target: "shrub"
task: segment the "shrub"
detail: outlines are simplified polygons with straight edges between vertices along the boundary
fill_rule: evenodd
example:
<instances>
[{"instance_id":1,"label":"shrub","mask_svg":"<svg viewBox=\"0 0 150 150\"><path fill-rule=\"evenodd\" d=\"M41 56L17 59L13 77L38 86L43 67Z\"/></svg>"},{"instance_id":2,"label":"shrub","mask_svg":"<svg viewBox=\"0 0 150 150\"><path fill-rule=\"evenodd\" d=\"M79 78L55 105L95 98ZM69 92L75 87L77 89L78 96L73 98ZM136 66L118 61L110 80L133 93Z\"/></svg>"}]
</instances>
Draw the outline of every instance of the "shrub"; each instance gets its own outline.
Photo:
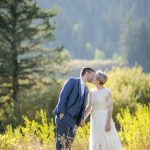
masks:
<instances>
[{"instance_id":1,"label":"shrub","mask_svg":"<svg viewBox=\"0 0 150 150\"><path fill-rule=\"evenodd\" d=\"M137 109L135 113L135 115L131 115L130 111L128 107L125 109L121 109L121 113L118 114L117 117L118 120L121 125L122 130L121 130L119 134L120 134L121 139L125 145L126 145L128 150L148 150L148 148L150 148L150 112L150 103L149 106L144 105L143 108L141 105L137 105Z\"/></svg>"},{"instance_id":2,"label":"shrub","mask_svg":"<svg viewBox=\"0 0 150 150\"><path fill-rule=\"evenodd\" d=\"M118 129L119 129L119 125L116 119L116 116L118 112L119 112L121 108L125 108L128 106L129 109L132 115L135 111L136 110L137 102L143 104L148 104L148 103L150 100L150 78L150 74L147 74L143 72L141 67L136 67L138 68L115 68L108 72L109 79L106 85L106 87L110 88L112 90L113 100L113 107L114 105L113 114L113 118L116 124L117 128Z\"/></svg>"},{"instance_id":3,"label":"shrub","mask_svg":"<svg viewBox=\"0 0 150 150\"><path fill-rule=\"evenodd\" d=\"M18 126L17 128L13 130L11 125L8 125L5 134L2 135L1 133L0 138L0 149L10 150L11 149L17 149L21 150L24 149L28 150L33 149L51 149L52 144L50 143L54 143L54 131L55 127L52 119L50 123L48 123L47 119L46 114L47 113L42 110L40 112L41 119L41 123L39 123L34 120L29 120L27 116L24 116L24 122L25 126Z\"/></svg>"}]
</instances>

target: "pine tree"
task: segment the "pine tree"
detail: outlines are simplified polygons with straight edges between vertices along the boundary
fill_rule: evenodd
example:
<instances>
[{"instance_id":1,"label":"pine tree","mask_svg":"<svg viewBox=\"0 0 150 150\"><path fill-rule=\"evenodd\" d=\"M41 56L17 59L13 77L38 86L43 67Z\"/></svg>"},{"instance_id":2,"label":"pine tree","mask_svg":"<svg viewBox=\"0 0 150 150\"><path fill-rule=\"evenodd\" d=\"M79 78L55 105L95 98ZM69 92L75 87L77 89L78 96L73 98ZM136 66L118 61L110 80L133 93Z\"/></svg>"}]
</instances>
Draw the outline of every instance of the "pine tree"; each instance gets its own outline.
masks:
<instances>
[{"instance_id":1,"label":"pine tree","mask_svg":"<svg viewBox=\"0 0 150 150\"><path fill-rule=\"evenodd\" d=\"M18 100L17 97L19 91L23 91L25 89L30 89L36 84L44 78L55 79L56 75L55 73L59 74L60 73L66 73L65 67L66 65L66 61L68 57L63 51L63 47L59 47L51 49L47 48L43 48L43 45L46 43L52 42L55 38L54 37L53 32L55 28L55 24L52 19L56 14L56 10L42 10L37 4L30 0L4 0L0 2L0 84L1 88L0 93L0 105L4 104L6 101L12 104L17 103Z\"/></svg>"}]
</instances>

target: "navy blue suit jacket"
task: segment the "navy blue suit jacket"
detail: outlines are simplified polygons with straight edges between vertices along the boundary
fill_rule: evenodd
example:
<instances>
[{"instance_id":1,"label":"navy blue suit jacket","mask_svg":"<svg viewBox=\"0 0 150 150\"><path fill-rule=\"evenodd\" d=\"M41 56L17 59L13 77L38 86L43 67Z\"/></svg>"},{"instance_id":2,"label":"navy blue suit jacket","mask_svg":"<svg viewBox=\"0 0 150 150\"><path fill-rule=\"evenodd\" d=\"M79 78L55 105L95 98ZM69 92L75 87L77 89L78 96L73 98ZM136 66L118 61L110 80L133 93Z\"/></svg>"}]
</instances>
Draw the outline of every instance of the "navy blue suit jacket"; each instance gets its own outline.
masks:
<instances>
[{"instance_id":1,"label":"navy blue suit jacket","mask_svg":"<svg viewBox=\"0 0 150 150\"><path fill-rule=\"evenodd\" d=\"M78 120L79 123L83 117L84 119L84 116L86 104L88 93L88 89L86 86L85 88L83 96L81 96L81 91L80 78L71 78L67 80L62 89L59 98L58 103L55 109L54 110L54 114L58 116L61 113L68 113L73 117L77 115L79 115ZM81 101L83 102L81 107L80 103Z\"/></svg>"}]
</instances>

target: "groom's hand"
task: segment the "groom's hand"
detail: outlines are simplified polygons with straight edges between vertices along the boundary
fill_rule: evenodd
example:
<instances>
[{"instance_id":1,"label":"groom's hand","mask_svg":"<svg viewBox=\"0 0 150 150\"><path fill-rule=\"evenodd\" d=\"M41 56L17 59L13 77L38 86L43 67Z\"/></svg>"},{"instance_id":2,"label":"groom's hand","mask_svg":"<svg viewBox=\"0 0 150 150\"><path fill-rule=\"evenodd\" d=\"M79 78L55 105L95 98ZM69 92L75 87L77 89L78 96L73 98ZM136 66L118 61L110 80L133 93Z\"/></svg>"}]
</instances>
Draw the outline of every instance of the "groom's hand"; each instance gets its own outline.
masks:
<instances>
[{"instance_id":1,"label":"groom's hand","mask_svg":"<svg viewBox=\"0 0 150 150\"><path fill-rule=\"evenodd\" d=\"M84 127L85 125L85 120L82 119L79 125L80 127Z\"/></svg>"},{"instance_id":2,"label":"groom's hand","mask_svg":"<svg viewBox=\"0 0 150 150\"><path fill-rule=\"evenodd\" d=\"M64 117L64 113L60 113L59 116L60 120Z\"/></svg>"}]
</instances>

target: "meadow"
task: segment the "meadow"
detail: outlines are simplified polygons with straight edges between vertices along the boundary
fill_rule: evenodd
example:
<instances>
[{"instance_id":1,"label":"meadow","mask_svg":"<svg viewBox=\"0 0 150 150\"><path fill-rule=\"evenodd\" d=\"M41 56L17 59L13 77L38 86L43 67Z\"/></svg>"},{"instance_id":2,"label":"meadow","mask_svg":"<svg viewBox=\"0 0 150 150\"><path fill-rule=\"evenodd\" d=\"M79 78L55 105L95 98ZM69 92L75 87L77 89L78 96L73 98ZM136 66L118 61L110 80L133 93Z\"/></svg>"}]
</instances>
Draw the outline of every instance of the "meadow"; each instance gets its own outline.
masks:
<instances>
[{"instance_id":1,"label":"meadow","mask_svg":"<svg viewBox=\"0 0 150 150\"><path fill-rule=\"evenodd\" d=\"M115 68L108 72L109 76L109 80L106 86L112 89L113 98L114 104L113 119L116 125L124 150L149 150L150 148L150 102L150 92L149 94L150 88L150 75L143 72L141 66L136 68ZM25 124L20 125L15 128L13 128L11 124L7 125L7 128L5 132L0 134L0 150L55 150L55 129L54 118L48 119L49 117L44 110L41 109L39 112L40 116L40 120L31 119L27 116L22 116ZM85 128L78 128L76 139L73 146L72 150L88 150L89 146L89 141L90 123L88 118ZM94 85L89 85L88 85L90 89Z\"/></svg>"},{"instance_id":2,"label":"meadow","mask_svg":"<svg viewBox=\"0 0 150 150\"><path fill-rule=\"evenodd\" d=\"M39 150L54 150L55 148L55 132L54 134L55 126L53 120L50 122L47 121L46 113L42 110L40 111L41 119L41 123L37 122L34 120L30 120L26 117L24 117L24 121L25 125L24 126L20 126L13 130L11 125L8 125L5 133L0 135L0 149L3 150L34 150L32 149ZM138 105L134 115L131 115L129 109L127 108L123 110L122 108L121 113L117 113L117 119L119 122L121 126L121 131L118 132L120 138L123 145L123 149L126 150L149 150L150 146L150 103L148 106L144 105L145 106ZM77 136L73 146L73 150L88 150L89 144L89 135L90 123L88 122L84 128L79 128L77 132Z\"/></svg>"}]
</instances>

